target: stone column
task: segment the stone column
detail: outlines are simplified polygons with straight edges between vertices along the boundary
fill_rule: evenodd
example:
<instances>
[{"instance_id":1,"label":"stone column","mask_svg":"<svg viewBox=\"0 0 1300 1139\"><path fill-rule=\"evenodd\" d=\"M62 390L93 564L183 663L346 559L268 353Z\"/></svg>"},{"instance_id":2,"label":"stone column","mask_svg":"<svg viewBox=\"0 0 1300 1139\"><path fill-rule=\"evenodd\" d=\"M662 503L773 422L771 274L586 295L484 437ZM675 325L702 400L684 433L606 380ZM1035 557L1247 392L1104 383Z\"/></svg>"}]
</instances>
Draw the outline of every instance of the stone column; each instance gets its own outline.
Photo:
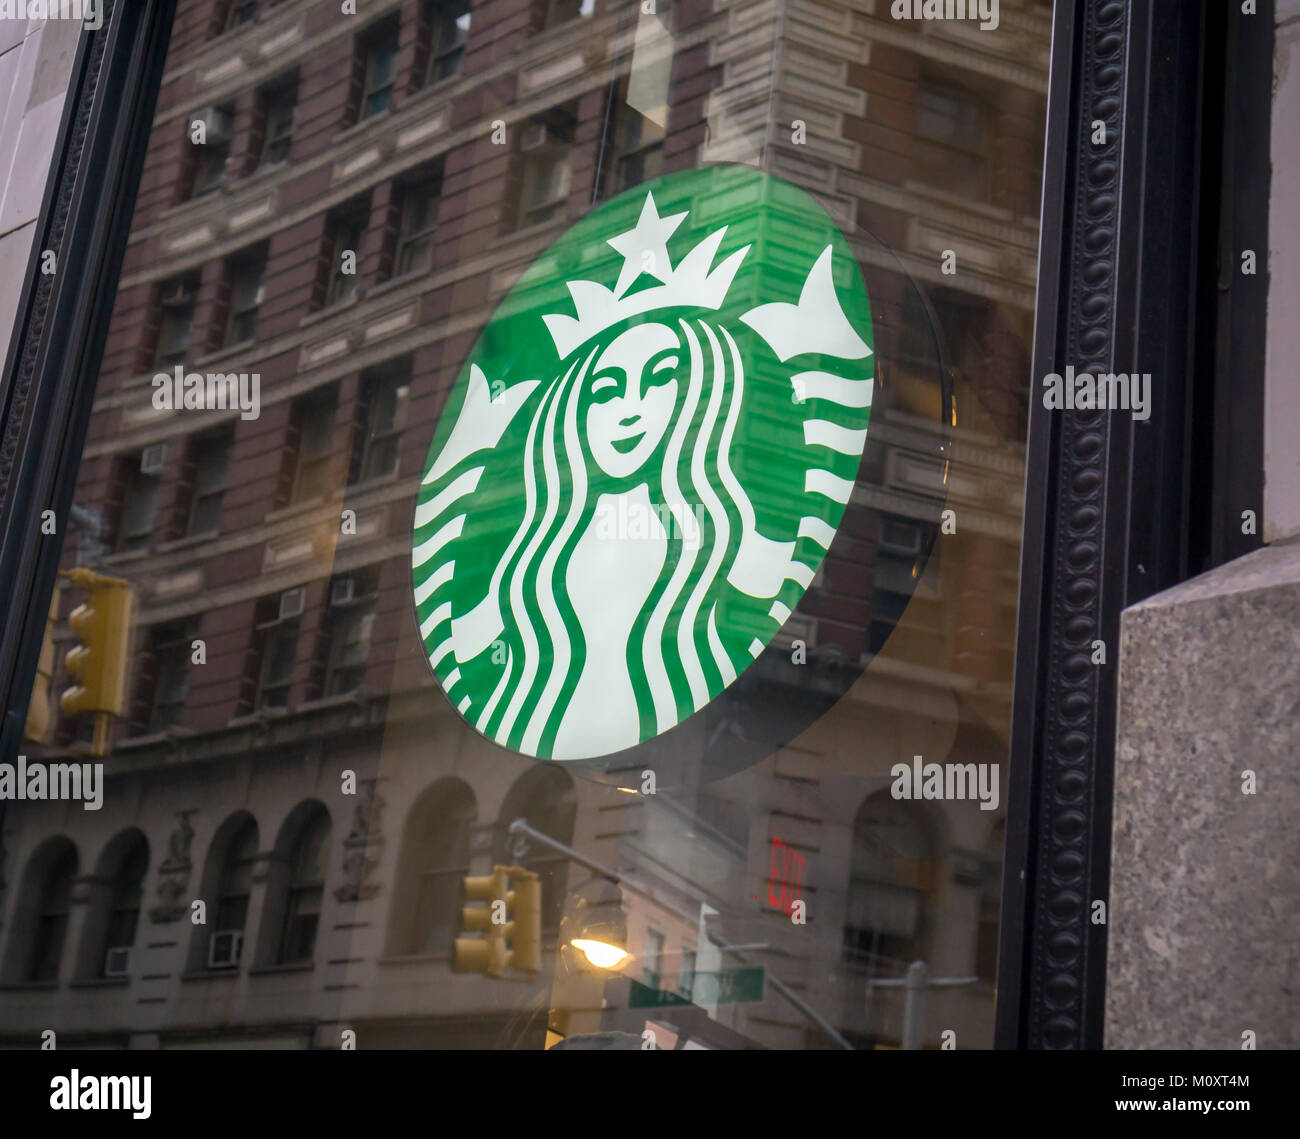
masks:
<instances>
[{"instance_id":1,"label":"stone column","mask_svg":"<svg viewBox=\"0 0 1300 1139\"><path fill-rule=\"evenodd\" d=\"M1258 550L1136 605L1122 615L1105 1045L1112 1048L1267 1048L1300 1047L1300 722L1300 541Z\"/></svg>"}]
</instances>

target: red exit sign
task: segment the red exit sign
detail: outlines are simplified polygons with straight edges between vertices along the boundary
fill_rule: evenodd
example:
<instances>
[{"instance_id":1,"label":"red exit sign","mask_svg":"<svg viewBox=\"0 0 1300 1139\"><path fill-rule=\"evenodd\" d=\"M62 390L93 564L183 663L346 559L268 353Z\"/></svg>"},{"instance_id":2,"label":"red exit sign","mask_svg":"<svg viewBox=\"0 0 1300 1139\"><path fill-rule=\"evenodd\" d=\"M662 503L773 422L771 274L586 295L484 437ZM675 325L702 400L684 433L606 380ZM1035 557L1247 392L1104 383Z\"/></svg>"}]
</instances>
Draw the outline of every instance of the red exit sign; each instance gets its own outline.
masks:
<instances>
[{"instance_id":1,"label":"red exit sign","mask_svg":"<svg viewBox=\"0 0 1300 1139\"><path fill-rule=\"evenodd\" d=\"M802 900L802 888L804 879L805 857L777 838L773 838L769 879L769 904L788 914L793 913L794 902Z\"/></svg>"}]
</instances>

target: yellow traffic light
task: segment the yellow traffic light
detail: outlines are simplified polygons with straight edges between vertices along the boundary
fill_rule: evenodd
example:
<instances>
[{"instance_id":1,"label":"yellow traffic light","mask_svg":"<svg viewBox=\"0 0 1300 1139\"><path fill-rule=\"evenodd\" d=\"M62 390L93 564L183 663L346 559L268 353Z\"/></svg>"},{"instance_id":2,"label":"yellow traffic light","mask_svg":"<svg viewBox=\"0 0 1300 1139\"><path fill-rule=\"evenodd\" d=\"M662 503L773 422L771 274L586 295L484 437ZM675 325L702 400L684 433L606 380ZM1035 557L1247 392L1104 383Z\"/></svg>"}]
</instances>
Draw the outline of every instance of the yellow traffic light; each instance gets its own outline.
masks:
<instances>
[{"instance_id":1,"label":"yellow traffic light","mask_svg":"<svg viewBox=\"0 0 1300 1139\"><path fill-rule=\"evenodd\" d=\"M52 721L49 704L50 682L54 671L55 661L54 631L60 602L60 590L56 587L47 619L37 672L24 726L24 739L39 743L47 742Z\"/></svg>"},{"instance_id":2,"label":"yellow traffic light","mask_svg":"<svg viewBox=\"0 0 1300 1139\"><path fill-rule=\"evenodd\" d=\"M504 972L507 962L506 937L506 916L508 908L508 876L504 867L494 867L492 874L485 876L468 876L464 878L464 897L469 902L488 902L487 906L464 906L462 912L462 926L466 931L486 933L482 938L456 938L453 967L456 971L481 972L498 977Z\"/></svg>"},{"instance_id":3,"label":"yellow traffic light","mask_svg":"<svg viewBox=\"0 0 1300 1139\"><path fill-rule=\"evenodd\" d=\"M495 866L490 875L464 877L465 900L488 905L466 905L462 911L462 927L466 932L485 934L484 937L456 938L453 969L464 972L481 972L497 978L508 969L516 969L534 976L541 970L541 884L537 875L520 867Z\"/></svg>"},{"instance_id":4,"label":"yellow traffic light","mask_svg":"<svg viewBox=\"0 0 1300 1139\"><path fill-rule=\"evenodd\" d=\"M538 874L518 868L511 868L515 888L512 895L513 942L510 954L510 967L535 976L541 971L541 926L542 888Z\"/></svg>"},{"instance_id":5,"label":"yellow traffic light","mask_svg":"<svg viewBox=\"0 0 1300 1139\"><path fill-rule=\"evenodd\" d=\"M129 644L134 600L128 582L76 568L63 574L75 584L87 590L87 599L69 615L68 624L79 640L65 658L65 667L76 683L60 697L60 707L65 716L93 712L117 716L122 714L127 685Z\"/></svg>"}]
</instances>

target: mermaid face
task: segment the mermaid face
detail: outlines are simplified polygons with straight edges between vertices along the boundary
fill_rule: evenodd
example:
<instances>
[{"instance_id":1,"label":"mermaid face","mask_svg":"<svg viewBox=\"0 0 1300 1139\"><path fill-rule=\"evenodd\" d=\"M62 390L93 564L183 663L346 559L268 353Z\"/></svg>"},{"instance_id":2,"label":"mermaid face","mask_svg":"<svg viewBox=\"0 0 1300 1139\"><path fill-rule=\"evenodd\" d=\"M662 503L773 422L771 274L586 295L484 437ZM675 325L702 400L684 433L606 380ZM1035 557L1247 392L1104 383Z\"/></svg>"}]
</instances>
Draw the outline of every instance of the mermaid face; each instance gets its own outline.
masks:
<instances>
[{"instance_id":1,"label":"mermaid face","mask_svg":"<svg viewBox=\"0 0 1300 1139\"><path fill-rule=\"evenodd\" d=\"M607 475L620 480L634 476L657 449L672 419L678 397L678 371L686 356L676 332L663 324L641 324L620 334L599 356L590 374L590 398L586 418L587 434L594 460Z\"/></svg>"}]
</instances>

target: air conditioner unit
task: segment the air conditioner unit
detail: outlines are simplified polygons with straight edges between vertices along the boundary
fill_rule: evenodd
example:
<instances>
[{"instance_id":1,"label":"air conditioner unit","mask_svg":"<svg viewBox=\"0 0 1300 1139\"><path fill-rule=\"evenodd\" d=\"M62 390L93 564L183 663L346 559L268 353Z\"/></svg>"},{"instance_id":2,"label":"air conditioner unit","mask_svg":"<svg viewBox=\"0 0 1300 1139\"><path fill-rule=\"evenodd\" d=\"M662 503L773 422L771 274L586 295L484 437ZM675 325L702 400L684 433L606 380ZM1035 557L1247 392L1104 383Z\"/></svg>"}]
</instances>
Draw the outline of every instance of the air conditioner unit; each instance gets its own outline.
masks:
<instances>
[{"instance_id":1,"label":"air conditioner unit","mask_svg":"<svg viewBox=\"0 0 1300 1139\"><path fill-rule=\"evenodd\" d=\"M919 554L921 547L921 528L913 522L902 522L888 518L882 521L880 544L882 548L894 553L909 555Z\"/></svg>"},{"instance_id":2,"label":"air conditioner unit","mask_svg":"<svg viewBox=\"0 0 1300 1139\"><path fill-rule=\"evenodd\" d=\"M305 587L298 587L283 592L280 597L278 616L280 620L286 620L298 617L305 611Z\"/></svg>"},{"instance_id":3,"label":"air conditioner unit","mask_svg":"<svg viewBox=\"0 0 1300 1139\"><path fill-rule=\"evenodd\" d=\"M211 146L224 144L230 141L233 130L233 116L219 106L209 106L201 109L194 114L191 121L202 121L205 125L205 144Z\"/></svg>"},{"instance_id":4,"label":"air conditioner unit","mask_svg":"<svg viewBox=\"0 0 1300 1139\"><path fill-rule=\"evenodd\" d=\"M166 443L150 445L144 449L141 456L140 470L142 474L158 476L162 474L166 459Z\"/></svg>"},{"instance_id":5,"label":"air conditioner unit","mask_svg":"<svg viewBox=\"0 0 1300 1139\"><path fill-rule=\"evenodd\" d=\"M529 123L524 126L521 137L521 149L524 153L545 149L550 142L550 134L545 123Z\"/></svg>"},{"instance_id":6,"label":"air conditioner unit","mask_svg":"<svg viewBox=\"0 0 1300 1139\"><path fill-rule=\"evenodd\" d=\"M329 602L331 606L341 606L346 605L354 600L356 595L356 583L354 578L350 576L335 578L331 585Z\"/></svg>"},{"instance_id":7,"label":"air conditioner unit","mask_svg":"<svg viewBox=\"0 0 1300 1139\"><path fill-rule=\"evenodd\" d=\"M127 947L112 947L107 950L103 974L107 977L117 977L127 975L129 971L131 948Z\"/></svg>"},{"instance_id":8,"label":"air conditioner unit","mask_svg":"<svg viewBox=\"0 0 1300 1139\"><path fill-rule=\"evenodd\" d=\"M208 964L210 968L227 967L237 965L240 959L243 935L242 931L231 930L213 932L209 945Z\"/></svg>"},{"instance_id":9,"label":"air conditioner unit","mask_svg":"<svg viewBox=\"0 0 1300 1139\"><path fill-rule=\"evenodd\" d=\"M194 301L196 292L194 282L190 278L169 283L160 296L160 304L164 307L186 307Z\"/></svg>"}]
</instances>

